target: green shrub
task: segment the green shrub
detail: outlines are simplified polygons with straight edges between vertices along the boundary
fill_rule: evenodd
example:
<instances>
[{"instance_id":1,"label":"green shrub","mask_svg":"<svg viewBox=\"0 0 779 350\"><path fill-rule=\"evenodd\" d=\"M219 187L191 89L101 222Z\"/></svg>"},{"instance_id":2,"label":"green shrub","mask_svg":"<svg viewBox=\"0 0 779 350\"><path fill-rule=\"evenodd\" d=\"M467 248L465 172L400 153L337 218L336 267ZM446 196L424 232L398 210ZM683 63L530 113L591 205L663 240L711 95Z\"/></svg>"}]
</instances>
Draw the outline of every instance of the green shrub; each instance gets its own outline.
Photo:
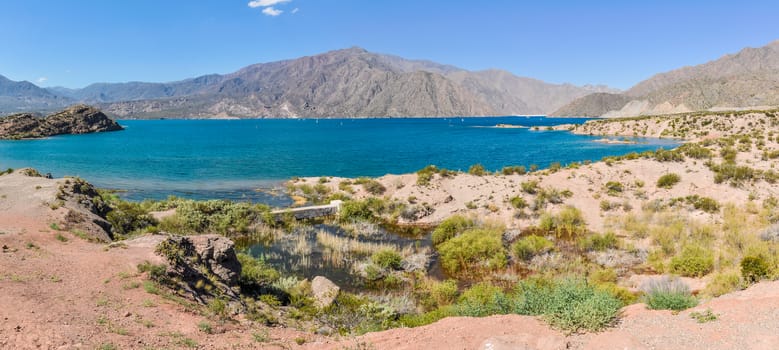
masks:
<instances>
[{"instance_id":1,"label":"green shrub","mask_svg":"<svg viewBox=\"0 0 779 350\"><path fill-rule=\"evenodd\" d=\"M483 282L475 285L463 292L454 308L454 312L458 315L463 316L480 317L499 314L506 314L512 312L512 301L499 287L495 286L488 282Z\"/></svg>"},{"instance_id":2,"label":"green shrub","mask_svg":"<svg viewBox=\"0 0 779 350\"><path fill-rule=\"evenodd\" d=\"M509 199L509 201L512 206L513 207L517 209L523 209L527 207L528 205L524 198L523 198L519 196L514 196Z\"/></svg>"},{"instance_id":3,"label":"green shrub","mask_svg":"<svg viewBox=\"0 0 779 350\"><path fill-rule=\"evenodd\" d=\"M442 282L437 282L430 286L430 294L434 301L435 300L437 306L443 306L448 305L454 302L458 295L458 290L457 281L452 279L447 280Z\"/></svg>"},{"instance_id":4,"label":"green shrub","mask_svg":"<svg viewBox=\"0 0 779 350\"><path fill-rule=\"evenodd\" d=\"M694 319L699 323L704 323L711 322L717 320L717 315L713 313L711 309L707 309L706 311L700 312L692 312L690 313L690 317Z\"/></svg>"},{"instance_id":5,"label":"green shrub","mask_svg":"<svg viewBox=\"0 0 779 350\"><path fill-rule=\"evenodd\" d=\"M714 274L710 280L706 285L705 294L715 297L723 295L741 289L741 279L738 273L733 272L731 273L720 273Z\"/></svg>"},{"instance_id":6,"label":"green shrub","mask_svg":"<svg viewBox=\"0 0 779 350\"><path fill-rule=\"evenodd\" d=\"M615 196L623 192L624 188L623 184L619 182L613 181L608 181L604 186L608 194L612 196Z\"/></svg>"},{"instance_id":7,"label":"green shrub","mask_svg":"<svg viewBox=\"0 0 779 350\"><path fill-rule=\"evenodd\" d=\"M367 181L362 184L363 188L369 193L373 195L381 195L386 192L386 188L382 184L375 180L371 179L371 180Z\"/></svg>"},{"instance_id":8,"label":"green shrub","mask_svg":"<svg viewBox=\"0 0 779 350\"><path fill-rule=\"evenodd\" d=\"M470 229L457 236L439 244L437 248L439 252L442 266L448 273L455 274L466 271L479 270L492 270L504 267L507 261L505 250L502 244L502 233L500 230L480 229Z\"/></svg>"},{"instance_id":9,"label":"green shrub","mask_svg":"<svg viewBox=\"0 0 779 350\"><path fill-rule=\"evenodd\" d=\"M698 245L689 244L684 246L680 254L671 258L670 268L672 272L689 277L701 277L711 272L714 266L714 258L712 252Z\"/></svg>"},{"instance_id":10,"label":"green shrub","mask_svg":"<svg viewBox=\"0 0 779 350\"><path fill-rule=\"evenodd\" d=\"M761 255L755 256L745 256L740 263L742 276L747 283L755 283L768 276L771 271L771 267L766 259Z\"/></svg>"},{"instance_id":11,"label":"green shrub","mask_svg":"<svg viewBox=\"0 0 779 350\"><path fill-rule=\"evenodd\" d=\"M558 238L562 237L566 237L570 238L580 234L586 232L586 224L583 218L581 211L574 207L570 206L566 206L555 215L544 213L541 217L539 223L539 228L547 232L554 233Z\"/></svg>"},{"instance_id":12,"label":"green shrub","mask_svg":"<svg viewBox=\"0 0 779 350\"><path fill-rule=\"evenodd\" d=\"M503 168L502 167L501 173L504 175L510 175L515 174L522 175L526 174L527 170L526 170L525 166L508 166Z\"/></svg>"},{"instance_id":13,"label":"green shrub","mask_svg":"<svg viewBox=\"0 0 779 350\"><path fill-rule=\"evenodd\" d=\"M278 271L268 264L264 259L256 258L244 253L236 254L241 265L240 283L244 285L268 285L279 279L280 275Z\"/></svg>"},{"instance_id":14,"label":"green shrub","mask_svg":"<svg viewBox=\"0 0 779 350\"><path fill-rule=\"evenodd\" d=\"M473 227L474 224L472 220L459 215L455 215L446 219L438 225L432 234L432 243L436 245L440 244L450 239L469 228Z\"/></svg>"},{"instance_id":15,"label":"green shrub","mask_svg":"<svg viewBox=\"0 0 779 350\"><path fill-rule=\"evenodd\" d=\"M553 326L570 333L582 331L598 331L612 324L616 318L622 305L621 301L608 293L597 289L583 281L574 279L566 279L550 282L539 280L522 281L518 288L518 293L514 307L517 314L540 315Z\"/></svg>"},{"instance_id":16,"label":"green shrub","mask_svg":"<svg viewBox=\"0 0 779 350\"><path fill-rule=\"evenodd\" d=\"M107 221L112 225L112 233L116 235L123 236L133 233L151 226L157 225L159 223L138 203L123 201L117 201L112 204L112 210L106 216Z\"/></svg>"},{"instance_id":17,"label":"green shrub","mask_svg":"<svg viewBox=\"0 0 779 350\"><path fill-rule=\"evenodd\" d=\"M480 164L474 164L468 169L468 173L472 175L478 176L482 176L487 174L487 172L484 167Z\"/></svg>"},{"instance_id":18,"label":"green shrub","mask_svg":"<svg viewBox=\"0 0 779 350\"><path fill-rule=\"evenodd\" d=\"M677 278L671 278L665 275L663 278L651 281L642 287L645 293L645 300L648 307L655 310L674 310L678 311L690 308L696 306L698 302L696 298L690 294L689 287Z\"/></svg>"},{"instance_id":19,"label":"green shrub","mask_svg":"<svg viewBox=\"0 0 779 350\"><path fill-rule=\"evenodd\" d=\"M711 150L697 143L688 143L679 147L678 150L683 152L687 156L696 159L707 159L712 157L713 153Z\"/></svg>"},{"instance_id":20,"label":"green shrub","mask_svg":"<svg viewBox=\"0 0 779 350\"><path fill-rule=\"evenodd\" d=\"M608 232L604 234L594 234L584 237L579 240L579 245L580 249L587 251L602 251L613 248L617 247L618 243L618 239L613 232Z\"/></svg>"},{"instance_id":21,"label":"green shrub","mask_svg":"<svg viewBox=\"0 0 779 350\"><path fill-rule=\"evenodd\" d=\"M701 197L696 195L686 197L686 200L692 204L695 209L701 210L705 212L711 213L715 213L719 212L720 207L719 203L715 200L711 198L707 197Z\"/></svg>"},{"instance_id":22,"label":"green shrub","mask_svg":"<svg viewBox=\"0 0 779 350\"><path fill-rule=\"evenodd\" d=\"M678 174L672 173L667 173L669 174L662 175L657 181L657 186L661 188L670 189L675 185L681 180L681 178Z\"/></svg>"},{"instance_id":23,"label":"green shrub","mask_svg":"<svg viewBox=\"0 0 779 350\"><path fill-rule=\"evenodd\" d=\"M426 167L417 171L417 179L416 184L420 186L425 186L429 184L433 177L436 172L437 174L437 169L434 165L430 165Z\"/></svg>"},{"instance_id":24,"label":"green shrub","mask_svg":"<svg viewBox=\"0 0 779 350\"><path fill-rule=\"evenodd\" d=\"M554 248L554 243L544 237L535 235L531 235L522 238L512 244L511 248L517 258L523 260L529 260L536 255L546 253Z\"/></svg>"},{"instance_id":25,"label":"green shrub","mask_svg":"<svg viewBox=\"0 0 779 350\"><path fill-rule=\"evenodd\" d=\"M265 205L256 205L244 202L235 203L223 200L217 200L199 201L178 199L173 198L167 202L159 203L155 209L167 209L176 208L176 215L164 219L160 224L160 229L171 232L182 233L201 233L212 232L227 235L248 233L253 224L260 222L275 224L270 215L270 208Z\"/></svg>"},{"instance_id":26,"label":"green shrub","mask_svg":"<svg viewBox=\"0 0 779 350\"><path fill-rule=\"evenodd\" d=\"M342 203L339 213L339 218L342 222L349 221L370 221L374 219L374 214L368 201L357 201L353 200Z\"/></svg>"},{"instance_id":27,"label":"green shrub","mask_svg":"<svg viewBox=\"0 0 779 350\"><path fill-rule=\"evenodd\" d=\"M522 182L520 185L523 192L530 194L536 194L538 190L538 182L534 180L530 180L532 181Z\"/></svg>"},{"instance_id":28,"label":"green shrub","mask_svg":"<svg viewBox=\"0 0 779 350\"><path fill-rule=\"evenodd\" d=\"M371 259L373 263L385 269L392 269L397 270L401 268L402 258L398 252L392 249L382 249L372 254Z\"/></svg>"}]
</instances>

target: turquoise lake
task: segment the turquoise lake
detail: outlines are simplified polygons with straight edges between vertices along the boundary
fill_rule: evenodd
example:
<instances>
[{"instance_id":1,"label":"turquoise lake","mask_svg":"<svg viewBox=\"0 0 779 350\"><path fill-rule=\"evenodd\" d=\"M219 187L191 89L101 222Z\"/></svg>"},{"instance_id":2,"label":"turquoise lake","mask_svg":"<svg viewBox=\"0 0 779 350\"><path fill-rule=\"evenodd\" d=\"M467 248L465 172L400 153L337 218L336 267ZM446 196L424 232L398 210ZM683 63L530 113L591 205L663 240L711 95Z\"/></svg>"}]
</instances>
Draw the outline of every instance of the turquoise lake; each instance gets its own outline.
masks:
<instances>
[{"instance_id":1,"label":"turquoise lake","mask_svg":"<svg viewBox=\"0 0 779 350\"><path fill-rule=\"evenodd\" d=\"M498 117L494 118L292 119L240 120L120 120L126 130L118 132L59 136L41 140L0 141L0 168L32 167L55 176L79 176L100 187L123 190L127 199L162 198L172 195L193 198L219 198L256 201L284 205L284 201L257 189L278 188L283 180L298 176L375 176L413 172L431 164L450 169L466 170L471 164L480 163L490 170L498 170L507 165L537 165L542 168L553 162L569 163L575 161L598 160L605 156L677 146L678 141L665 139L637 139L637 144L617 145L592 142L602 137L574 135L563 131L540 131L516 128L495 128L495 124L513 124L531 127L583 122L587 119L561 119L537 117Z\"/></svg>"}]
</instances>

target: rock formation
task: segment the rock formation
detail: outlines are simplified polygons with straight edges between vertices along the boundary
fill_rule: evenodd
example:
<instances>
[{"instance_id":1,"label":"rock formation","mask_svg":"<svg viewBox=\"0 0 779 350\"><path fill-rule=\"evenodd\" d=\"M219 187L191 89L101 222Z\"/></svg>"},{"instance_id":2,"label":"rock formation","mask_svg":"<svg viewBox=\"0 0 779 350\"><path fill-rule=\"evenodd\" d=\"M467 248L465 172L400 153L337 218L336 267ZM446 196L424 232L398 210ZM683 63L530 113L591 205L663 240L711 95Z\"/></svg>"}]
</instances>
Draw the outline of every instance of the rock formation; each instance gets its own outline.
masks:
<instances>
[{"instance_id":1,"label":"rock formation","mask_svg":"<svg viewBox=\"0 0 779 350\"><path fill-rule=\"evenodd\" d=\"M124 130L122 127L99 110L93 107L85 105L75 105L57 113L41 118L29 113L10 115L0 119L0 139L13 139L40 138L64 134L81 134L99 132Z\"/></svg>"}]
</instances>

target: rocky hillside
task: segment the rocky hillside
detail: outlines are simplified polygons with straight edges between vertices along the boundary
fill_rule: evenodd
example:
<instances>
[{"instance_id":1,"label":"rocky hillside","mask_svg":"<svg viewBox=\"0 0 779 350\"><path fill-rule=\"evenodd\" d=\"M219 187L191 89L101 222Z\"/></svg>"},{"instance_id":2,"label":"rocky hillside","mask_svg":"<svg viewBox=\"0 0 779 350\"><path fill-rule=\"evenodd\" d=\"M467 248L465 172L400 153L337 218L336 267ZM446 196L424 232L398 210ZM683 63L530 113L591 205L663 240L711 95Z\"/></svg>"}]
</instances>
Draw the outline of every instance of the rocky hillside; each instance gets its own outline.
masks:
<instances>
[{"instance_id":1,"label":"rocky hillside","mask_svg":"<svg viewBox=\"0 0 779 350\"><path fill-rule=\"evenodd\" d=\"M39 138L64 134L83 134L87 133L122 130L122 127L99 110L93 107L85 105L75 105L57 113L52 114L44 118L28 113L16 114L0 118L0 139L10 139Z\"/></svg>"},{"instance_id":2,"label":"rocky hillside","mask_svg":"<svg viewBox=\"0 0 779 350\"><path fill-rule=\"evenodd\" d=\"M39 87L30 82L24 81L17 82L0 75L0 114L13 113L25 110L50 111L64 106L72 101L72 100Z\"/></svg>"},{"instance_id":3,"label":"rocky hillside","mask_svg":"<svg viewBox=\"0 0 779 350\"><path fill-rule=\"evenodd\" d=\"M505 71L472 72L427 61L409 60L394 56L371 53L359 48L353 48L285 61L252 65L228 75L210 75L174 83L151 86L132 83L119 86L113 85L90 86L72 97L88 100L93 99L103 103L104 109L123 117L202 117L223 116L246 117L327 117L436 116L535 114L547 114L573 99L595 91L612 91L606 87L581 87L549 84L533 79L517 77Z\"/></svg>"},{"instance_id":4,"label":"rocky hillside","mask_svg":"<svg viewBox=\"0 0 779 350\"><path fill-rule=\"evenodd\" d=\"M558 85L516 76L504 71L492 70L473 72L424 60L410 60L395 56L372 53L360 48L351 48L290 60L252 65L226 75L215 74L169 83L152 83L134 82L114 84L100 83L81 89L53 88L45 91L63 101L78 101L97 105L107 112L125 118L306 117L462 116L534 114L548 114L576 98L595 92L617 92L604 86L576 86L568 84ZM26 105L24 101L18 100L17 107Z\"/></svg>"},{"instance_id":5,"label":"rocky hillside","mask_svg":"<svg viewBox=\"0 0 779 350\"><path fill-rule=\"evenodd\" d=\"M708 110L774 106L779 105L779 40L760 48L747 48L735 54L726 55L717 60L692 67L687 67L656 75L636 85L621 95L589 95L576 100L553 113L553 115L583 115L630 116Z\"/></svg>"}]
</instances>

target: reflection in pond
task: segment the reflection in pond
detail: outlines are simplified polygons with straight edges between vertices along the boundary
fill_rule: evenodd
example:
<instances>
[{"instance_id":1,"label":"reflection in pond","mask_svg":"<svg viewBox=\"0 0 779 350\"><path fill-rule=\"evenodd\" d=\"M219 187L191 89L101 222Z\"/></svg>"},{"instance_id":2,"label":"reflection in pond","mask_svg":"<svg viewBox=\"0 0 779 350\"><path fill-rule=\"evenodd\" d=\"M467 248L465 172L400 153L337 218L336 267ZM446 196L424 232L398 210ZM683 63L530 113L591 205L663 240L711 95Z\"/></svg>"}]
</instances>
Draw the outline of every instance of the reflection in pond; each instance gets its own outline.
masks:
<instances>
[{"instance_id":1,"label":"reflection in pond","mask_svg":"<svg viewBox=\"0 0 779 350\"><path fill-rule=\"evenodd\" d=\"M370 223L352 223L341 226L322 224L299 226L288 230L274 229L265 230L264 234L249 241L239 242L241 246L245 247L250 255L262 258L285 275L290 275L310 279L316 276L324 276L348 291L355 291L365 286L366 281L364 277L370 269L371 255L379 251L390 250L396 252L403 258L402 269L406 271L428 270L432 264L432 253L430 235L426 234L416 238L402 236Z\"/></svg>"}]
</instances>

